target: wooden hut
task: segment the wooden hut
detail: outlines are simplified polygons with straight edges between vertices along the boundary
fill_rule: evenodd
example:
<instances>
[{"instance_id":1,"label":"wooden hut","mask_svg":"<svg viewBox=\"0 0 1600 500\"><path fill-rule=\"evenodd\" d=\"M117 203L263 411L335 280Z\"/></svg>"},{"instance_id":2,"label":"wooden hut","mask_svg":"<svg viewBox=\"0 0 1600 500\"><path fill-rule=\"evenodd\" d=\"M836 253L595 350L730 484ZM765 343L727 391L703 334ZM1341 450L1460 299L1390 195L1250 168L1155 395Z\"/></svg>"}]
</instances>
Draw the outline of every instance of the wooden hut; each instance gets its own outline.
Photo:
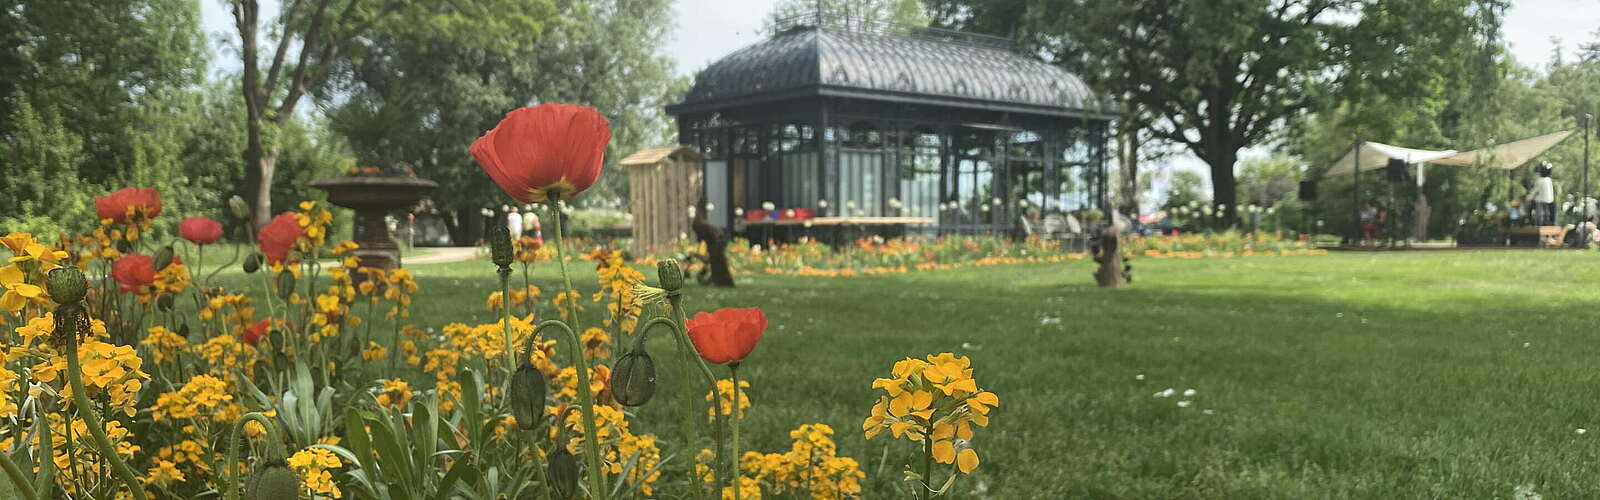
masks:
<instances>
[{"instance_id":1,"label":"wooden hut","mask_svg":"<svg viewBox=\"0 0 1600 500\"><path fill-rule=\"evenodd\" d=\"M704 156L693 148L686 146L670 146L644 149L628 156L619 162L628 172L633 232L632 250L637 256L661 249L692 233L689 210L698 200L703 186L702 180Z\"/></svg>"}]
</instances>

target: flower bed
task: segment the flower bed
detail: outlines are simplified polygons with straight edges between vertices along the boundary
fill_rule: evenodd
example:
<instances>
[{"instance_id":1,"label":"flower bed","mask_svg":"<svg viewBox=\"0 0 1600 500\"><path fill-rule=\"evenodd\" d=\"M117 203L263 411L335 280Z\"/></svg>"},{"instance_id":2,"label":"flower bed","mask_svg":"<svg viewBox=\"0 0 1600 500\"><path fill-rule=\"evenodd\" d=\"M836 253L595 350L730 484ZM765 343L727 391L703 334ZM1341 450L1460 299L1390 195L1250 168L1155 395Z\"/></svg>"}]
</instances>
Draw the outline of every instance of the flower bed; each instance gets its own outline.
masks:
<instances>
[{"instance_id":1,"label":"flower bed","mask_svg":"<svg viewBox=\"0 0 1600 500\"><path fill-rule=\"evenodd\" d=\"M182 241L156 242L145 236L161 210L160 193L136 189L97 199L102 225L92 233L49 245L25 233L0 236L12 256L0 270L0 336L5 336L0 386L0 471L20 498L251 498L594 498L654 496L701 498L859 498L865 473L856 459L838 456L828 424L795 422L789 451L741 453L740 424L750 406L748 390L766 382L741 379L741 364L785 361L752 355L766 331L766 317L757 306L697 313L691 321L682 305L683 271L675 260L660 261L654 287L616 251L600 249L586 255L596 265L600 290L586 299L573 288L559 218L552 225L550 245L496 228L482 284L486 304L501 320L484 324L450 323L435 333L410 322L413 301L427 299L411 270L359 267L354 243L327 241L332 215L324 203L304 202L252 235L257 247L243 262L252 290L226 289L209 276L192 275L174 247L192 245L198 262L226 226L214 221L185 221ZM976 427L985 427L999 397L978 387L969 359L945 353L895 362L890 377L870 383L887 394L862 404L863 431L917 442L923 450L908 461L908 491L926 499L979 466ZM563 134L603 134L605 123L593 109L550 105L516 111L472 147L472 152L507 193L522 202L554 203L584 191L597 175L603 140L574 141ZM658 389L674 392L677 404L666 422L638 420L628 408L649 404ZM645 347L648 335L664 336L676 349L659 364L677 375L673 386L656 387L657 361ZM548 293L528 281L534 265L558 266L565 286ZM529 158L500 148L584 148L525 164L501 164L500 159ZM648 430L663 424L683 431L670 450ZM601 308L602 322L585 328L581 320L585 302ZM242 235L250 213L240 210L231 224Z\"/></svg>"},{"instance_id":2,"label":"flower bed","mask_svg":"<svg viewBox=\"0 0 1600 500\"><path fill-rule=\"evenodd\" d=\"M1065 251L1060 241L1035 238L1017 240L988 236L947 236L928 241L901 239L862 238L845 247L837 248L812 240L776 244L767 249L736 238L728 247L729 268L736 273L837 277L887 274L1026 263L1058 262L1088 259L1087 253ZM1327 253L1304 241L1286 240L1275 234L1225 232L1212 234L1161 235L1148 237L1127 237L1122 247L1126 258L1180 258L1185 259L1318 255ZM704 246L684 241L665 256L704 255ZM652 265L664 256L649 256L639 260L642 265ZM699 270L699 262L691 258L693 270Z\"/></svg>"}]
</instances>

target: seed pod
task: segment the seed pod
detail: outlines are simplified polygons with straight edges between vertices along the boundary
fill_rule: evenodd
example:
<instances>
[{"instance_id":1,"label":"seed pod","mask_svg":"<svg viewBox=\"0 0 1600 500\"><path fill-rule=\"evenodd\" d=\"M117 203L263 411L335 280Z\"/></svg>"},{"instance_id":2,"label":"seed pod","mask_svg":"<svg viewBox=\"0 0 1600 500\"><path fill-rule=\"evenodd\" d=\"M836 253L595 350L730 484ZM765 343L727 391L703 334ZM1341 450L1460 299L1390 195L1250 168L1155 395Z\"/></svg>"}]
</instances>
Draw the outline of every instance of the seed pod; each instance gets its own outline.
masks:
<instances>
[{"instance_id":1,"label":"seed pod","mask_svg":"<svg viewBox=\"0 0 1600 500\"><path fill-rule=\"evenodd\" d=\"M300 498L300 491L301 485L298 475L288 467L286 462L282 460L274 460L266 463L249 478L244 497L247 500L280 500Z\"/></svg>"},{"instance_id":2,"label":"seed pod","mask_svg":"<svg viewBox=\"0 0 1600 500\"><path fill-rule=\"evenodd\" d=\"M262 258L260 254L252 253L246 257L243 263L243 271L248 274L256 272L262 266Z\"/></svg>"},{"instance_id":3,"label":"seed pod","mask_svg":"<svg viewBox=\"0 0 1600 500\"><path fill-rule=\"evenodd\" d=\"M524 362L513 375L509 389L509 394L512 413L518 424L523 429L534 429L543 413L547 389L546 382L542 373L530 363Z\"/></svg>"},{"instance_id":4,"label":"seed pod","mask_svg":"<svg viewBox=\"0 0 1600 500\"><path fill-rule=\"evenodd\" d=\"M124 239L120 239L115 243L115 247L117 251L124 254L129 253L132 249L132 244Z\"/></svg>"},{"instance_id":5,"label":"seed pod","mask_svg":"<svg viewBox=\"0 0 1600 500\"><path fill-rule=\"evenodd\" d=\"M250 208L244 199L237 195L233 195L228 201L229 206L233 216L239 219L248 219L250 214Z\"/></svg>"},{"instance_id":6,"label":"seed pod","mask_svg":"<svg viewBox=\"0 0 1600 500\"><path fill-rule=\"evenodd\" d=\"M508 268L512 262L514 254L513 251L510 230L504 225L495 225L491 232L491 254L492 262L498 266L504 268Z\"/></svg>"},{"instance_id":7,"label":"seed pod","mask_svg":"<svg viewBox=\"0 0 1600 500\"><path fill-rule=\"evenodd\" d=\"M170 245L162 248L153 256L152 264L155 271L162 271L173 263L175 255L174 250Z\"/></svg>"},{"instance_id":8,"label":"seed pod","mask_svg":"<svg viewBox=\"0 0 1600 500\"><path fill-rule=\"evenodd\" d=\"M59 304L76 303L83 299L87 291L87 281L81 270L74 266L65 266L53 270L47 275L46 283L52 299Z\"/></svg>"},{"instance_id":9,"label":"seed pod","mask_svg":"<svg viewBox=\"0 0 1600 500\"><path fill-rule=\"evenodd\" d=\"M579 477L579 470L577 460L565 447L558 444L557 448L549 457L547 476L549 479L551 488L559 499L563 500L572 498L577 491L577 485Z\"/></svg>"},{"instance_id":10,"label":"seed pod","mask_svg":"<svg viewBox=\"0 0 1600 500\"><path fill-rule=\"evenodd\" d=\"M295 281L295 275L291 272L286 270L278 274L277 279L278 292L281 298L287 300L294 291Z\"/></svg>"},{"instance_id":11,"label":"seed pod","mask_svg":"<svg viewBox=\"0 0 1600 500\"><path fill-rule=\"evenodd\" d=\"M663 289L670 291L675 291L681 289L684 284L684 274L681 266L677 260L673 259L667 259L658 263L658 278Z\"/></svg>"},{"instance_id":12,"label":"seed pod","mask_svg":"<svg viewBox=\"0 0 1600 500\"><path fill-rule=\"evenodd\" d=\"M162 312L167 312L171 311L174 305L174 299L172 295L162 295L157 301L158 310Z\"/></svg>"},{"instance_id":13,"label":"seed pod","mask_svg":"<svg viewBox=\"0 0 1600 500\"><path fill-rule=\"evenodd\" d=\"M611 391L616 401L626 406L642 406L651 399L656 388L656 373L652 357L645 351L642 349L626 353L614 363L611 381Z\"/></svg>"},{"instance_id":14,"label":"seed pod","mask_svg":"<svg viewBox=\"0 0 1600 500\"><path fill-rule=\"evenodd\" d=\"M176 333L180 336L187 339L190 333L190 329L189 325L186 321L182 323Z\"/></svg>"}]
</instances>

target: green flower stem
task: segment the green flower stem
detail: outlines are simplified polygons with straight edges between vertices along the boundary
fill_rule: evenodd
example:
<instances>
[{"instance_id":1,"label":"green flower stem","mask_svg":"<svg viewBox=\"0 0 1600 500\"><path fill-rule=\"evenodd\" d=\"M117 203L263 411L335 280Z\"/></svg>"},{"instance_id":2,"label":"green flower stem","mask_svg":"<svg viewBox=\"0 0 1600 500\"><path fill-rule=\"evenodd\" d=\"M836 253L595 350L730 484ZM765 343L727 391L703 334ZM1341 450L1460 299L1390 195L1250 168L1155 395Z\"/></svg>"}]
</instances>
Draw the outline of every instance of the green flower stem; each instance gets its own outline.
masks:
<instances>
[{"instance_id":1,"label":"green flower stem","mask_svg":"<svg viewBox=\"0 0 1600 500\"><path fill-rule=\"evenodd\" d=\"M54 455L53 439L50 431L48 419L43 409L37 409L35 416L35 425L39 425L38 442L39 455L48 458L38 462L39 472L35 478L35 489L50 494L54 492L54 478L55 472L53 459Z\"/></svg>"},{"instance_id":2,"label":"green flower stem","mask_svg":"<svg viewBox=\"0 0 1600 500\"><path fill-rule=\"evenodd\" d=\"M636 330L633 347L635 351L642 350L647 336L658 325L667 327L684 362L681 369L686 375L693 370L689 366L695 356L691 350L687 350L682 339L681 323L677 323L666 317L656 317L640 326ZM683 435L686 443L691 443L695 425L698 418L693 398L698 395L691 389L682 402L683 419L680 431ZM700 499L705 495L697 475L690 481L693 486L693 498ZM675 304L678 300L677 292L673 291L671 296ZM711 372L707 371L708 377Z\"/></svg>"},{"instance_id":3,"label":"green flower stem","mask_svg":"<svg viewBox=\"0 0 1600 500\"><path fill-rule=\"evenodd\" d=\"M3 468L6 475L11 482L15 490L21 493L24 499L29 500L39 500L38 495L31 484L27 483L24 476L19 468L14 461L10 458L9 454L0 453L0 468Z\"/></svg>"},{"instance_id":4,"label":"green flower stem","mask_svg":"<svg viewBox=\"0 0 1600 500\"><path fill-rule=\"evenodd\" d=\"M224 500L239 500L237 471L239 435L247 422L253 420L258 422L266 429L269 454L274 458L281 458L284 452L280 449L282 445L277 435L275 425L263 412L253 412L243 415L235 421L229 436L226 461L223 465L223 489L222 494Z\"/></svg>"},{"instance_id":5,"label":"green flower stem","mask_svg":"<svg viewBox=\"0 0 1600 500\"><path fill-rule=\"evenodd\" d=\"M588 442L584 449L585 459L589 472L590 497L604 500L608 494L604 487L599 452L599 445L594 421L593 396L589 391L588 364L583 355L583 344L574 326L559 323L568 335L572 344L575 361L574 367L577 378L579 402L583 419L582 423ZM558 200L553 199L548 203L554 215L552 224L558 264L563 280L565 292L575 292L564 256L564 237ZM578 315L574 307L572 318L573 325L577 325Z\"/></svg>"},{"instance_id":6,"label":"green flower stem","mask_svg":"<svg viewBox=\"0 0 1600 500\"><path fill-rule=\"evenodd\" d=\"M501 394L504 401L509 401L509 393L513 374L519 366L516 360L514 337L511 327L511 297L509 293L509 279L511 272L510 266L502 266L497 269L502 293L502 311L503 333L505 337L505 366L506 374L504 384L504 389Z\"/></svg>"},{"instance_id":7,"label":"green flower stem","mask_svg":"<svg viewBox=\"0 0 1600 500\"><path fill-rule=\"evenodd\" d=\"M738 363L729 364L733 389L731 425L731 449L733 473L732 478L733 484L734 500L741 500L742 473L740 465L739 442L739 433L740 421L743 415L740 409L740 395L738 369Z\"/></svg>"},{"instance_id":8,"label":"green flower stem","mask_svg":"<svg viewBox=\"0 0 1600 500\"><path fill-rule=\"evenodd\" d=\"M676 333L675 339L678 345L685 365L699 365L712 394L716 394L716 378L703 358L701 358L687 337L686 326L686 315L682 306L682 296L678 290L668 291L668 301L677 319L672 330ZM694 400L697 395L691 392L685 399L684 405L685 417L685 439L687 440L692 433L688 430L698 417ZM713 434L716 457L720 457L722 450L722 440L721 425L723 421L720 409L720 403L713 402L711 406L715 416L716 427ZM720 470L721 462L720 458L716 458L712 466L714 490L712 496L720 499L721 483L720 479L724 477ZM699 493L698 486L695 492Z\"/></svg>"},{"instance_id":9,"label":"green flower stem","mask_svg":"<svg viewBox=\"0 0 1600 500\"><path fill-rule=\"evenodd\" d=\"M931 474L933 459L933 441L929 435L925 434L923 437L924 447L924 456L923 479L922 478L923 487L921 492L925 499L932 499L932 481Z\"/></svg>"},{"instance_id":10,"label":"green flower stem","mask_svg":"<svg viewBox=\"0 0 1600 500\"><path fill-rule=\"evenodd\" d=\"M90 432L96 445L107 462L113 466L113 470L121 481L131 490L134 500L147 500L148 496L138 478L117 453L106 434L100 419L91 406L82 381L80 363L78 357L78 332L70 332L66 335L67 341L68 378L73 391L74 403Z\"/></svg>"}]
</instances>

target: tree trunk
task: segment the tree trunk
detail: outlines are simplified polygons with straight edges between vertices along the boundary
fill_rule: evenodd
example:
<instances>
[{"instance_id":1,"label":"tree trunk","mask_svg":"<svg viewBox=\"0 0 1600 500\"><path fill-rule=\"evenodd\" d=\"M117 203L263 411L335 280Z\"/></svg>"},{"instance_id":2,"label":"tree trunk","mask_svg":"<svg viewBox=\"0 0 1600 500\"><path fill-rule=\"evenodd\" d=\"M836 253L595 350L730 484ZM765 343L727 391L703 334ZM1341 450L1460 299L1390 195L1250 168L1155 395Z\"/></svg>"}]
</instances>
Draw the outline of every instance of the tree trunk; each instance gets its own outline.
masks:
<instances>
[{"instance_id":1,"label":"tree trunk","mask_svg":"<svg viewBox=\"0 0 1600 500\"><path fill-rule=\"evenodd\" d=\"M247 146L243 153L246 173L245 193L240 193L251 205L253 227L258 229L268 224L272 217L271 186L279 151L266 149L261 138L260 122L251 120L247 132Z\"/></svg>"},{"instance_id":2,"label":"tree trunk","mask_svg":"<svg viewBox=\"0 0 1600 500\"><path fill-rule=\"evenodd\" d=\"M1225 205L1221 211L1217 213L1217 229L1225 229L1230 226L1236 221L1237 203L1236 181L1234 170L1237 159L1238 149L1221 144L1215 144L1207 148L1209 152L1204 159L1210 167L1211 180L1213 185L1213 205Z\"/></svg>"},{"instance_id":3,"label":"tree trunk","mask_svg":"<svg viewBox=\"0 0 1600 500\"><path fill-rule=\"evenodd\" d=\"M1138 150L1139 146L1138 129L1130 123L1124 122L1122 129L1121 146L1121 191L1122 205L1119 210L1131 219L1136 220L1139 212L1138 189Z\"/></svg>"},{"instance_id":4,"label":"tree trunk","mask_svg":"<svg viewBox=\"0 0 1600 500\"><path fill-rule=\"evenodd\" d=\"M1098 239L1095 250L1095 258L1100 265L1094 275L1098 285L1102 287L1117 288L1123 286L1125 274L1120 246L1119 233L1114 227L1108 227L1103 230Z\"/></svg>"}]
</instances>

